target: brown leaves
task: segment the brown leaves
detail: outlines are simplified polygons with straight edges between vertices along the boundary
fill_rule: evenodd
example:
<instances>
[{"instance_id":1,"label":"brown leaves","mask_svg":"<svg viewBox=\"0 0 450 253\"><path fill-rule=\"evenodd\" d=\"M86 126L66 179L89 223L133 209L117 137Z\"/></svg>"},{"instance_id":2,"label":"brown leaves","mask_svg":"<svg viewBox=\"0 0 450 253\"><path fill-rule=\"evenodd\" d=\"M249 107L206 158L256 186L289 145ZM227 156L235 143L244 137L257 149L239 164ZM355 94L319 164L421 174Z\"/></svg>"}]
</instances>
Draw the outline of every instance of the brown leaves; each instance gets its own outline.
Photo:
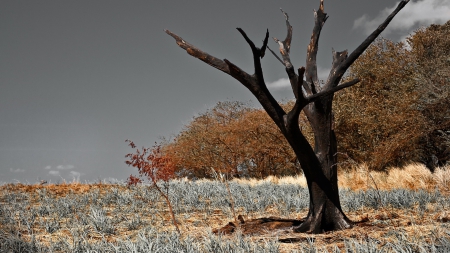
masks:
<instances>
[{"instance_id":1,"label":"brown leaves","mask_svg":"<svg viewBox=\"0 0 450 253\"><path fill-rule=\"evenodd\" d=\"M151 182L155 184L161 180L166 182L171 179L175 177L175 165L172 160L171 157L164 153L163 154L161 144L155 144L151 149L149 148L142 147L142 149L138 149L133 153L129 153L124 157L129 158L124 162L128 165L137 168L139 173L139 177L145 177L152 181ZM129 185L134 185L142 182L142 179L131 175L127 181ZM128 144L131 148L137 148L133 141L127 140Z\"/></svg>"},{"instance_id":2,"label":"brown leaves","mask_svg":"<svg viewBox=\"0 0 450 253\"><path fill-rule=\"evenodd\" d=\"M174 140L162 148L175 160L179 170L183 169L186 174L198 177L210 177L211 168L218 172L234 176L265 177L269 175L294 174L300 172L293 152L277 127L262 109L256 109L245 103L228 101L218 103L215 107L195 117Z\"/></svg>"},{"instance_id":3,"label":"brown leaves","mask_svg":"<svg viewBox=\"0 0 450 253\"><path fill-rule=\"evenodd\" d=\"M177 221L176 221L169 195L169 184L164 184L165 192L156 183L161 180L167 183L171 179L175 177L175 165L172 161L171 157L164 153L160 144L155 143L155 144L151 149L142 147L142 150L136 149L135 153L128 153L125 157L129 159L125 161L127 165L137 168L139 173L139 177L147 177L152 183L152 184L165 200L169 208L169 212L171 215L172 221L178 233L181 234ZM135 185L142 182L142 179L131 175L130 176L127 181L128 185ZM126 140L131 148L136 148L136 146L131 140Z\"/></svg>"},{"instance_id":4,"label":"brown leaves","mask_svg":"<svg viewBox=\"0 0 450 253\"><path fill-rule=\"evenodd\" d=\"M372 169L382 169L388 166L400 166L406 162L412 161L426 163L431 155L442 158L439 162L440 166L445 163L444 149L436 146L431 139L434 130L450 130L450 120L444 120L450 113L449 103L450 87L447 82L450 78L450 68L446 61L450 46L450 22L441 26L434 25L428 28L419 30L408 38L408 48L404 42L395 43L386 39L380 39L374 42L358 60L354 62L346 79L359 78L363 80L361 84L357 86L336 94L335 104L336 118L336 128L340 152L344 152L358 163L365 162Z\"/></svg>"}]
</instances>

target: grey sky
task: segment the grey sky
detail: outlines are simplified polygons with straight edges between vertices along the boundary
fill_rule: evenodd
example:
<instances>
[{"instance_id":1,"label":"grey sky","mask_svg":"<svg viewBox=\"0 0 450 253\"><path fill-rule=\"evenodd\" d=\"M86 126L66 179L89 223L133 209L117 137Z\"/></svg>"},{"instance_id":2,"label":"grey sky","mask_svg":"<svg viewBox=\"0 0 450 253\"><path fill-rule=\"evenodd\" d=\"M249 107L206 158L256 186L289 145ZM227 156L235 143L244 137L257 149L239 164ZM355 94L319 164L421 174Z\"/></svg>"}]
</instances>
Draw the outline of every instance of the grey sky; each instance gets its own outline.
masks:
<instances>
[{"instance_id":1,"label":"grey sky","mask_svg":"<svg viewBox=\"0 0 450 253\"><path fill-rule=\"evenodd\" d=\"M110 178L122 180L135 171L124 165L124 155L130 151L124 140L131 139L139 146L151 146L159 137L175 134L196 114L225 99L245 101L253 99L249 91L229 76L186 54L162 29L169 29L200 48L219 58L226 58L246 70L251 71L251 51L235 28L242 27L256 44L261 42L268 27L271 37L285 38L286 28L280 7L288 13L294 29L291 56L296 67L303 65L313 23L313 9L319 7L319 1L276 1L272 0L242 1L233 0L221 1L194 0L190 1L44 1L2 0L0 7L0 182L25 182L34 183L42 179L55 182L78 180L82 182ZM353 50L397 3L390 0L349 0L345 1L325 1L325 10L329 16L321 35L319 47L319 71L324 74L331 64L331 48ZM425 0L410 2L384 35L393 40L403 39L419 26L446 22L450 15L450 0ZM291 93L286 87L285 70L270 53L263 60L264 74L277 99L291 98ZM273 41L268 45L277 48Z\"/></svg>"}]
</instances>

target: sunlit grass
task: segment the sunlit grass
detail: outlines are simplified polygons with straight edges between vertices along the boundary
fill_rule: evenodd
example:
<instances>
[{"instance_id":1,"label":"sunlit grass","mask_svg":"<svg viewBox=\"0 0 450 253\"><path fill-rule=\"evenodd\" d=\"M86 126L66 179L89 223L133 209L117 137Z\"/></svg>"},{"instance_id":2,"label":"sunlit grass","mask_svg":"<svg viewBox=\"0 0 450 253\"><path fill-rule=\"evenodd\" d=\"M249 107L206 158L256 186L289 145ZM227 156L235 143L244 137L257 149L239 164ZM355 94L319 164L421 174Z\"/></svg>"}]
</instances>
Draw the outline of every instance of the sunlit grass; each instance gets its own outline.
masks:
<instances>
[{"instance_id":1,"label":"sunlit grass","mask_svg":"<svg viewBox=\"0 0 450 253\"><path fill-rule=\"evenodd\" d=\"M339 170L338 184L341 189L362 190L373 189L377 188L381 190L404 189L419 190L417 189L433 190L438 188L442 191L450 191L450 166L436 168L433 174L428 168L422 164L414 163L401 168L390 168L385 172L369 171L366 165L360 165L345 169ZM270 176L262 180L254 179L233 179L234 182L248 184L253 186L264 183L283 184L294 184L306 187L307 185L304 175L290 176L282 177Z\"/></svg>"}]
</instances>

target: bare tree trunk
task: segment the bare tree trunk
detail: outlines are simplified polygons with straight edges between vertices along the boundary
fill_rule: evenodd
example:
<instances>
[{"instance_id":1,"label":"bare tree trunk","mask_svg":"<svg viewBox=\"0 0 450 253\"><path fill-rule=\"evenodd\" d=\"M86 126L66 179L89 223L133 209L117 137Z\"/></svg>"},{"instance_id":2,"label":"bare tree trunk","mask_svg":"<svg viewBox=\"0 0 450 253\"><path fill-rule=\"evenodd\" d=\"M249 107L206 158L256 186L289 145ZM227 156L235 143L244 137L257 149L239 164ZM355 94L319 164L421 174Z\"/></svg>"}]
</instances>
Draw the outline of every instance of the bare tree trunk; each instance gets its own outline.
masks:
<instances>
[{"instance_id":1,"label":"bare tree trunk","mask_svg":"<svg viewBox=\"0 0 450 253\"><path fill-rule=\"evenodd\" d=\"M286 113L270 93L265 83L260 61L264 57L267 47L269 32L267 32L261 48L256 47L243 30L237 28L252 50L255 74L250 75L226 59L221 60L201 50L190 44L177 35L167 30L166 33L173 37L178 45L191 55L228 74L240 82L251 91L280 130L295 152L307 180L310 197L310 205L308 215L303 223L293 230L299 232L320 233L326 231L340 230L351 227L352 223L343 212L340 203L337 179L337 144L333 126L334 122L332 110L333 93L356 84L360 81L356 79L345 83L339 84L345 72L386 27L396 14L410 1L402 0L397 7L375 31L371 34L349 55L347 51L337 52L333 51L333 64L328 78L323 87L319 84L316 59L319 38L321 30L328 17L324 10L323 0L321 0L319 9L314 13L315 23L307 53L306 67L300 67L296 73L290 59L290 49L292 37L292 30L287 13L282 12L286 19L287 35L284 41L273 38L279 46L281 58L268 48L286 69L296 101L292 109ZM299 115L303 109L313 129L315 140L313 149L299 128Z\"/></svg>"},{"instance_id":2,"label":"bare tree trunk","mask_svg":"<svg viewBox=\"0 0 450 253\"><path fill-rule=\"evenodd\" d=\"M317 161L313 161L296 152L302 167L308 169L304 169L309 191L310 199L309 211L305 221L293 230L297 232L320 233L326 231L340 230L351 227L352 223L343 212L341 207L338 188L337 167L337 144L333 126L333 120L331 112L332 97L326 97L322 100L326 103L324 110L320 110L314 114L315 120L311 120L311 125L315 134L315 146L314 151ZM322 101L315 105L320 106Z\"/></svg>"}]
</instances>

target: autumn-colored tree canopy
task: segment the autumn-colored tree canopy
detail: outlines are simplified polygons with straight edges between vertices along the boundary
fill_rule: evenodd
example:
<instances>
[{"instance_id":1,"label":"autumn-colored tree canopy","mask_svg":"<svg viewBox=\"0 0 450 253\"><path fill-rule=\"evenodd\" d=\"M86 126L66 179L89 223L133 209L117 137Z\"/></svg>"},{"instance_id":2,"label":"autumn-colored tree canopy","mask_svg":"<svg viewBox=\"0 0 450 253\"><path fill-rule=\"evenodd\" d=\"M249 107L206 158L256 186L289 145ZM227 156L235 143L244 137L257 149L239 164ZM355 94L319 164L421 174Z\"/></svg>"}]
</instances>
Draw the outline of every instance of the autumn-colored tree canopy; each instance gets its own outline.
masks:
<instances>
[{"instance_id":1,"label":"autumn-colored tree canopy","mask_svg":"<svg viewBox=\"0 0 450 253\"><path fill-rule=\"evenodd\" d=\"M372 169L380 170L390 166L398 166L408 162L422 162L428 164L430 168L441 165L450 160L450 85L450 21L443 25L435 25L419 29L404 42L396 43L386 39L377 39L351 67L346 76L348 80L359 78L363 83L337 93L334 103L340 163L352 162L365 163ZM293 175L301 172L301 168L292 150L282 134L263 109L253 107L248 103L226 101L217 103L216 106L193 118L173 140L164 143L163 150L172 159L180 176L210 177L212 171L227 173L232 176L265 177L269 175ZM314 138L307 120L302 113L299 124L311 144ZM293 102L287 102L281 105L286 108L292 107Z\"/></svg>"},{"instance_id":2,"label":"autumn-colored tree canopy","mask_svg":"<svg viewBox=\"0 0 450 253\"><path fill-rule=\"evenodd\" d=\"M366 163L370 168L379 170L391 166L399 166L408 162L423 162L432 170L435 166L441 166L450 160L450 50L450 21L443 25L432 25L426 28L419 29L404 42L395 43L386 39L379 39L369 47L366 51L350 68L347 78L351 79L357 77L361 79L362 83L336 94L335 104L336 120L336 129L340 154L344 154L341 161L349 158L359 163Z\"/></svg>"},{"instance_id":3,"label":"autumn-colored tree canopy","mask_svg":"<svg viewBox=\"0 0 450 253\"><path fill-rule=\"evenodd\" d=\"M179 166L179 171L195 177L210 177L212 171L226 173L232 176L266 177L270 175L290 175L300 173L300 168L294 153L280 131L272 121L264 110L253 108L248 104L228 101L218 103L215 107L195 117L173 141L165 145L165 151L174 159Z\"/></svg>"}]
</instances>

